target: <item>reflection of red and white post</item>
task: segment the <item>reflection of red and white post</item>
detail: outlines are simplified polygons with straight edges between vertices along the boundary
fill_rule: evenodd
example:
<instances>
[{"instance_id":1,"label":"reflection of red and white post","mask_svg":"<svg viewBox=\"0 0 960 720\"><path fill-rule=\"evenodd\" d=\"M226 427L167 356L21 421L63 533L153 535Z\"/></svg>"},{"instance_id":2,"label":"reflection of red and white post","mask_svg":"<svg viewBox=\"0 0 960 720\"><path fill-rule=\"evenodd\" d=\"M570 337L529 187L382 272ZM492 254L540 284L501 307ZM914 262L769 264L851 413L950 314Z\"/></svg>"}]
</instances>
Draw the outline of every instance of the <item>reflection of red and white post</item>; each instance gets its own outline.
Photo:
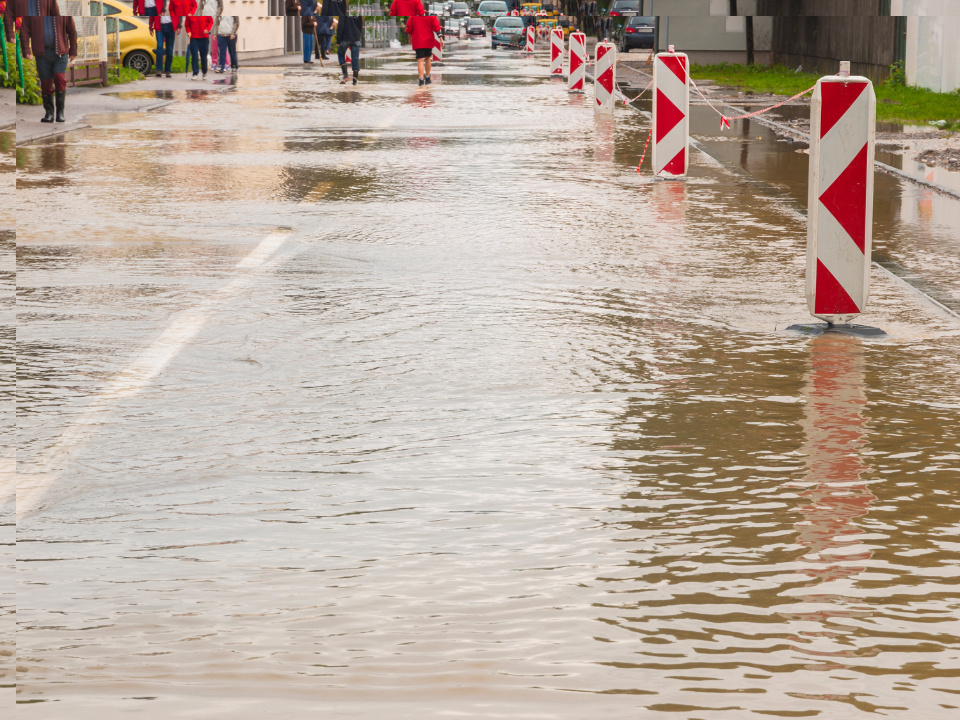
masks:
<instances>
[{"instance_id":1,"label":"reflection of red and white post","mask_svg":"<svg viewBox=\"0 0 960 720\"><path fill-rule=\"evenodd\" d=\"M528 26L526 30L526 38L524 52L533 53L534 51L536 36L536 32L534 26Z\"/></svg>"},{"instance_id":2,"label":"reflection of red and white post","mask_svg":"<svg viewBox=\"0 0 960 720\"><path fill-rule=\"evenodd\" d=\"M432 51L432 64L442 64L442 56L443 52L442 39L440 35L434 32L435 42Z\"/></svg>"},{"instance_id":3,"label":"reflection of red and white post","mask_svg":"<svg viewBox=\"0 0 960 720\"><path fill-rule=\"evenodd\" d=\"M562 75L563 71L564 41L563 30L558 28L551 31L551 60L550 71L551 75Z\"/></svg>"},{"instance_id":4,"label":"reflection of red and white post","mask_svg":"<svg viewBox=\"0 0 960 720\"><path fill-rule=\"evenodd\" d=\"M616 50L614 44L603 42L596 45L596 52L594 72L595 78L595 112L613 114L616 98L614 90L616 86Z\"/></svg>"},{"instance_id":5,"label":"reflection of red and white post","mask_svg":"<svg viewBox=\"0 0 960 720\"><path fill-rule=\"evenodd\" d=\"M689 161L688 146L689 122L689 89L688 58L684 53L675 53L672 45L668 52L656 54L653 65L653 125L654 139L651 157L654 177L672 178L683 177L687 174Z\"/></svg>"},{"instance_id":6,"label":"reflection of red and white post","mask_svg":"<svg viewBox=\"0 0 960 720\"><path fill-rule=\"evenodd\" d=\"M808 222L806 292L810 314L831 323L844 323L863 312L868 299L872 236L873 176L876 102L873 86L868 78L849 75L849 62L843 62L840 75L823 77L818 82L812 99L811 116L811 141L809 151Z\"/></svg>"},{"instance_id":7,"label":"reflection of red and white post","mask_svg":"<svg viewBox=\"0 0 960 720\"><path fill-rule=\"evenodd\" d=\"M795 524L798 534L797 543L807 548L807 553L800 559L806 566L803 572L814 580L805 599L826 604L830 608L820 611L828 621L832 613L842 616L848 609L844 607L844 588L832 589L822 583L841 581L866 570L863 564L873 553L864 543L865 532L856 520L867 514L872 503L876 498L862 478L867 469L861 455L867 448L867 423L863 413L867 403L864 391L864 350L858 338L839 333L826 333L811 339L809 368L805 376L803 429L806 438L801 450L806 459L806 473L803 479L788 483L788 487L806 487L800 495L808 501L800 510L804 520ZM811 652L819 662L833 662L844 656L842 647L837 647L835 652ZM791 594L804 592L798 589Z\"/></svg>"},{"instance_id":8,"label":"reflection of red and white post","mask_svg":"<svg viewBox=\"0 0 960 720\"><path fill-rule=\"evenodd\" d=\"M584 93L586 53L585 45L586 43L586 37L584 33L570 33L569 40L568 88L569 93Z\"/></svg>"}]
</instances>

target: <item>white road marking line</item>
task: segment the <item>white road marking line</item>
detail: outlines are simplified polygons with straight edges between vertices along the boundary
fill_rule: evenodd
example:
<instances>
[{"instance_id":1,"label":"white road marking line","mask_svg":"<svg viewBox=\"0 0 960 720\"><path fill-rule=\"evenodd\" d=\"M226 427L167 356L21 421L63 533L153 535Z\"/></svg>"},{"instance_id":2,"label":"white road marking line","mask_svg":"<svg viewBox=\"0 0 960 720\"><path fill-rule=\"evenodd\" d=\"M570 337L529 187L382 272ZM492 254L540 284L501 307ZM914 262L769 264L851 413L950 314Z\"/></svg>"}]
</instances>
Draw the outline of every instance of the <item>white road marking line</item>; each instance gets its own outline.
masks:
<instances>
[{"instance_id":1,"label":"white road marking line","mask_svg":"<svg viewBox=\"0 0 960 720\"><path fill-rule=\"evenodd\" d=\"M60 472L52 468L55 461L69 455L78 445L87 430L96 428L115 407L116 401L136 395L158 376L163 370L202 329L219 305L253 282L257 273L278 260L277 253L291 233L287 231L275 231L265 238L237 264L236 269L244 272L216 291L200 304L179 314L169 327L120 372L106 388L98 394L83 413L43 455L33 468L23 471L9 471L16 481L6 482L5 463L0 462L0 508L15 497L17 522L40 508L50 489L60 479ZM321 182L301 200L301 205L309 198L311 203L320 199L335 186L329 182ZM394 115L376 127L383 128L393 123ZM373 142L379 135L375 134L365 139L364 143ZM350 164L342 161L335 169L342 170Z\"/></svg>"}]
</instances>

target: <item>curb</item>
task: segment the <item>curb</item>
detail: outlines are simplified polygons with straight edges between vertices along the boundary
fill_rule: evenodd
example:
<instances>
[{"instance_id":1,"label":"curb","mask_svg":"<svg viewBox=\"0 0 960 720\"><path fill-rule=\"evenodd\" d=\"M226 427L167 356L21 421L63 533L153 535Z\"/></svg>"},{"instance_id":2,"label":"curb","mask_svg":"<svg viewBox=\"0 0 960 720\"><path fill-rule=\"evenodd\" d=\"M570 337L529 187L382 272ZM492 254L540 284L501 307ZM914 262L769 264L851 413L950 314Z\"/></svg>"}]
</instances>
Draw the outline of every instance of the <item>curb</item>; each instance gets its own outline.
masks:
<instances>
[{"instance_id":1,"label":"curb","mask_svg":"<svg viewBox=\"0 0 960 720\"><path fill-rule=\"evenodd\" d=\"M55 128L45 133L33 136L26 139L17 141L16 146L21 146L32 143L36 141L47 139L78 130L85 129L92 127L88 124L83 123L79 123L75 125L71 125L61 128Z\"/></svg>"}]
</instances>

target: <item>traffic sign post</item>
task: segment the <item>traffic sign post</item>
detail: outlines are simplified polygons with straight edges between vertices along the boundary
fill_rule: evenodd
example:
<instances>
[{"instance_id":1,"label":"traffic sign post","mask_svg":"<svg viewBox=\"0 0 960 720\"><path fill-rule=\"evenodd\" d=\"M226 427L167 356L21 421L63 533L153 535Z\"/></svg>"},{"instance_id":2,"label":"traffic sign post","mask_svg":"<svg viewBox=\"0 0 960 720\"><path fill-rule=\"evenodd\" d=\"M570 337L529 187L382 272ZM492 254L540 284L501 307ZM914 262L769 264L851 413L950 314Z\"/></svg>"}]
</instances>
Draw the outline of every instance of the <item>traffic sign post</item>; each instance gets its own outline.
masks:
<instances>
[{"instance_id":1,"label":"traffic sign post","mask_svg":"<svg viewBox=\"0 0 960 720\"><path fill-rule=\"evenodd\" d=\"M653 65L653 143L651 159L654 177L666 179L680 179L686 176L689 163L689 87L688 58L685 53L676 53L671 45L668 52L656 54Z\"/></svg>"},{"instance_id":2,"label":"traffic sign post","mask_svg":"<svg viewBox=\"0 0 960 720\"><path fill-rule=\"evenodd\" d=\"M843 62L839 75L823 77L818 82L812 99L809 159L806 293L810 314L832 324L843 324L863 312L868 300L871 258L876 100L873 84L867 77L849 76L849 62Z\"/></svg>"},{"instance_id":3,"label":"traffic sign post","mask_svg":"<svg viewBox=\"0 0 960 720\"><path fill-rule=\"evenodd\" d=\"M586 36L582 33L576 32L569 35L568 87L568 93L583 93L584 91L586 56Z\"/></svg>"},{"instance_id":4,"label":"traffic sign post","mask_svg":"<svg viewBox=\"0 0 960 720\"><path fill-rule=\"evenodd\" d=\"M616 50L614 44L604 42L596 44L596 51L594 71L595 79L594 85L595 93L595 103L594 108L596 113L602 113L613 114L616 100L615 90L616 86Z\"/></svg>"}]
</instances>

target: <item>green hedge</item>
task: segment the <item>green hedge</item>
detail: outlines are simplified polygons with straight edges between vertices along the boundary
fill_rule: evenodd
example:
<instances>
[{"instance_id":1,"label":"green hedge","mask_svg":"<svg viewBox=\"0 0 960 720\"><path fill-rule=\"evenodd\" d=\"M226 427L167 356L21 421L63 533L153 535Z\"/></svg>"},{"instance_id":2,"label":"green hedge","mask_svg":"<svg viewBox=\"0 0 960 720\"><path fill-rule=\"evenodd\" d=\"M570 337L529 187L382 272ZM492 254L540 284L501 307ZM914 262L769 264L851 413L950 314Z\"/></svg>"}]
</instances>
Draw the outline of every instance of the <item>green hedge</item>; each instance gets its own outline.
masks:
<instances>
[{"instance_id":1,"label":"green hedge","mask_svg":"<svg viewBox=\"0 0 960 720\"><path fill-rule=\"evenodd\" d=\"M7 48L9 72L0 67L0 87L11 88L16 88L17 96L17 103L21 104L38 105L42 103L36 69L36 63L32 60L24 60L23 64L24 76L24 88L20 89L16 61L16 44L8 41Z\"/></svg>"}]
</instances>

